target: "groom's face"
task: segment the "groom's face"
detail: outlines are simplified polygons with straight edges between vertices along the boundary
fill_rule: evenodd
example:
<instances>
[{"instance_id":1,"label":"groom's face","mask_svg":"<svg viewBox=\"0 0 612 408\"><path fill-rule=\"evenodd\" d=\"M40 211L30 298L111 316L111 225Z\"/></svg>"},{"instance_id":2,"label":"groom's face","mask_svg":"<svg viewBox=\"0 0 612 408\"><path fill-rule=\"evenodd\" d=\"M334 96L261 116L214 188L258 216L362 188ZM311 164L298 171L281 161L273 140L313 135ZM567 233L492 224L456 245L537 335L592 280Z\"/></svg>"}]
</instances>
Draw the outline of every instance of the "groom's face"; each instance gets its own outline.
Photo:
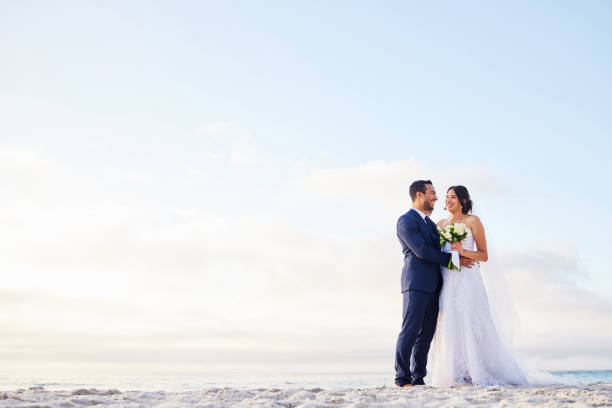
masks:
<instances>
[{"instance_id":1,"label":"groom's face","mask_svg":"<svg viewBox=\"0 0 612 408\"><path fill-rule=\"evenodd\" d=\"M426 212L431 211L433 211L435 202L438 200L435 189L433 186L434 185L426 184L426 191L423 197L424 201L423 206Z\"/></svg>"}]
</instances>

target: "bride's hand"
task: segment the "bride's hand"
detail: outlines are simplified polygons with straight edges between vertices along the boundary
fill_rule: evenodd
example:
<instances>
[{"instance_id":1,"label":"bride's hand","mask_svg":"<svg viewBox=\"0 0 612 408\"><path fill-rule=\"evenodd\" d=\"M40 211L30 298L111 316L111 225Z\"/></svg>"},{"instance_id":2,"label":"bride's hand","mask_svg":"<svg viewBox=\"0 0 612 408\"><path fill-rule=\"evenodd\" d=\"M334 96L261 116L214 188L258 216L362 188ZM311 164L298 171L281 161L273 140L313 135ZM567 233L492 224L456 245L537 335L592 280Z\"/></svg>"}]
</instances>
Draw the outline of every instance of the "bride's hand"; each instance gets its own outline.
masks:
<instances>
[{"instance_id":1,"label":"bride's hand","mask_svg":"<svg viewBox=\"0 0 612 408\"><path fill-rule=\"evenodd\" d=\"M463 254L463 250L462 243L460 242L454 242L450 244L452 245L451 246L452 250L457 251L461 255Z\"/></svg>"},{"instance_id":2,"label":"bride's hand","mask_svg":"<svg viewBox=\"0 0 612 408\"><path fill-rule=\"evenodd\" d=\"M465 256L460 256L460 263L462 267L472 268L477 262L469 258L463 257Z\"/></svg>"}]
</instances>

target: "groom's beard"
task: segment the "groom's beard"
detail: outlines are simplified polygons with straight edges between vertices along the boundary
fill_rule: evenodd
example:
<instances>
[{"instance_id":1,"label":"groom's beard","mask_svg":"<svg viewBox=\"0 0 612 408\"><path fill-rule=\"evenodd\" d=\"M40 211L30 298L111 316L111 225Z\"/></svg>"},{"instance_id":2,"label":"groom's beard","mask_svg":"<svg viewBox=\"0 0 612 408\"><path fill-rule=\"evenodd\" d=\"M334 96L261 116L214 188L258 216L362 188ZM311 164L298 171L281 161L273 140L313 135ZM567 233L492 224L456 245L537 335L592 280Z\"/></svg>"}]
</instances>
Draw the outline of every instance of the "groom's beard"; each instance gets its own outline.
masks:
<instances>
[{"instance_id":1,"label":"groom's beard","mask_svg":"<svg viewBox=\"0 0 612 408\"><path fill-rule=\"evenodd\" d=\"M425 211L433 211L434 207L433 205L428 202L426 202L425 201L424 206Z\"/></svg>"}]
</instances>

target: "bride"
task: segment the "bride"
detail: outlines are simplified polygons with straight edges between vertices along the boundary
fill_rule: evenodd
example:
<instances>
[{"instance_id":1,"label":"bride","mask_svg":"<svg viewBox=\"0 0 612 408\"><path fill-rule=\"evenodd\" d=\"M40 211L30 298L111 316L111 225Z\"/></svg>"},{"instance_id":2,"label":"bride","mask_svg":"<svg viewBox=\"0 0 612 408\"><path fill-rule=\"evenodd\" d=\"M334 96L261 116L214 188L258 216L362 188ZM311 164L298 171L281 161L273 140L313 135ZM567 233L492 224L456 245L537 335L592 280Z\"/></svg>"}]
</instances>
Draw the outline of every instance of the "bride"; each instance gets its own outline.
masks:
<instances>
[{"instance_id":1,"label":"bride","mask_svg":"<svg viewBox=\"0 0 612 408\"><path fill-rule=\"evenodd\" d=\"M438 221L440 229L452 223L463 223L467 226L468 235L462 242L452 243L452 249L458 251L460 255L478 261L472 268L462 267L460 271L452 270L442 267L443 283L439 301L439 313L436 332L432 344L430 355L432 377L431 382L433 386L447 386L461 384L488 385L523 385L528 383L525 374L512 354L504 344L494 323L487 295L480 272L478 262L486 262L488 258L485 231L478 217L470 214L473 205L468 190L463 186L456 185L448 188L446 198L446 208L450 213L450 218Z\"/></svg>"}]
</instances>

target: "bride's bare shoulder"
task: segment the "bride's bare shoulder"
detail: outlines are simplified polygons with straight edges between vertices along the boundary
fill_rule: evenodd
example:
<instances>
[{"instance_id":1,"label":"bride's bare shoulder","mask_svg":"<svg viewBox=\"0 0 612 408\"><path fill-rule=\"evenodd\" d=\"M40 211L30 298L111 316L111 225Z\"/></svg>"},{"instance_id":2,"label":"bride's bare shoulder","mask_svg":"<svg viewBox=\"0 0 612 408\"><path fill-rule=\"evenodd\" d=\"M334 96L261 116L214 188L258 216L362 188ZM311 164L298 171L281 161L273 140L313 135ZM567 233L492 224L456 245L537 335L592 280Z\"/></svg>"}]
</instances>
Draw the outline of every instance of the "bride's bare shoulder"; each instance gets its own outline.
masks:
<instances>
[{"instance_id":1,"label":"bride's bare shoulder","mask_svg":"<svg viewBox=\"0 0 612 408\"><path fill-rule=\"evenodd\" d=\"M466 219L466 225L472 229L475 229L472 227L482 226L482 222L481 222L479 217L475 215L469 215Z\"/></svg>"},{"instance_id":2,"label":"bride's bare shoulder","mask_svg":"<svg viewBox=\"0 0 612 408\"><path fill-rule=\"evenodd\" d=\"M468 215L467 219L472 221L479 222L480 222L480 218L476 215L473 214L469 215Z\"/></svg>"}]
</instances>

